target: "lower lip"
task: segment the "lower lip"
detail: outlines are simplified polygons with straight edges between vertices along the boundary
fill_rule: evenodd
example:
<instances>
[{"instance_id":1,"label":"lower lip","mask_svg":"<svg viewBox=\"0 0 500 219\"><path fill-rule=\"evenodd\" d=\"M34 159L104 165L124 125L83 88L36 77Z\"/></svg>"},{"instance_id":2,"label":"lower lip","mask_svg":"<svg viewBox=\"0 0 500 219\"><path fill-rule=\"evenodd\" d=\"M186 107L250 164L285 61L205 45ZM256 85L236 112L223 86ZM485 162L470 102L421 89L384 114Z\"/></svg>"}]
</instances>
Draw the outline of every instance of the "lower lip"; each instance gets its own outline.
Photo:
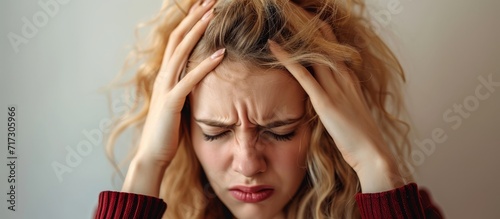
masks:
<instances>
[{"instance_id":1,"label":"lower lip","mask_svg":"<svg viewBox=\"0 0 500 219\"><path fill-rule=\"evenodd\" d=\"M256 192L250 193L244 192L240 190L231 190L230 192L233 197L238 200L244 202L251 203L255 203L263 201L269 198L273 194L274 190L270 189L267 189Z\"/></svg>"}]
</instances>

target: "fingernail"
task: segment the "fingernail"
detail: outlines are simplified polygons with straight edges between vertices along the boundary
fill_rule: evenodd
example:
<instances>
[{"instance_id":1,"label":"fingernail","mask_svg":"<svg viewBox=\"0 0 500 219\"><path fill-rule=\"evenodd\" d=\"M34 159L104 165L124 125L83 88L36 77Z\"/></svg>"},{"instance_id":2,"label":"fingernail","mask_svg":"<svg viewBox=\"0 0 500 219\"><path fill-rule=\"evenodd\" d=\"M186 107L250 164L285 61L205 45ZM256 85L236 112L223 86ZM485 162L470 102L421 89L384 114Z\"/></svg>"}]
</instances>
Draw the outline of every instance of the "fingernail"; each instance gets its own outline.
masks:
<instances>
[{"instance_id":1,"label":"fingernail","mask_svg":"<svg viewBox=\"0 0 500 219\"><path fill-rule=\"evenodd\" d=\"M212 8L211 10L207 11L203 16L201 19L201 20L205 20L206 19L212 14L213 10Z\"/></svg>"},{"instance_id":2,"label":"fingernail","mask_svg":"<svg viewBox=\"0 0 500 219\"><path fill-rule=\"evenodd\" d=\"M202 5L204 7L208 5L214 1L212 0L205 0Z\"/></svg>"},{"instance_id":3,"label":"fingernail","mask_svg":"<svg viewBox=\"0 0 500 219\"><path fill-rule=\"evenodd\" d=\"M221 49L220 49L216 51L216 52L211 55L211 58L214 59L215 59L221 56L225 53L225 48Z\"/></svg>"}]
</instances>

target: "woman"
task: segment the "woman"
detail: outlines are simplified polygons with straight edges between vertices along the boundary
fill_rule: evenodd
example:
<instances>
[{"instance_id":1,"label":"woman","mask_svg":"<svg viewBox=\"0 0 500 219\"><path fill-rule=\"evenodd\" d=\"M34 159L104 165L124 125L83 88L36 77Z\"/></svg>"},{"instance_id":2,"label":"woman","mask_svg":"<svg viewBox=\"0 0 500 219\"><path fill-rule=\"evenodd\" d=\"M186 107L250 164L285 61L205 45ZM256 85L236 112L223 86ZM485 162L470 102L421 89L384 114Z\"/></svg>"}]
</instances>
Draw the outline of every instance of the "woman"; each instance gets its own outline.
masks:
<instances>
[{"instance_id":1,"label":"woman","mask_svg":"<svg viewBox=\"0 0 500 219\"><path fill-rule=\"evenodd\" d=\"M439 211L432 205L425 192L420 193L415 183L409 183L411 176L404 155L409 148L406 124L397 117L402 105L397 88L403 73L397 60L383 42L366 25L359 13L365 5L360 0L344 1L230 0L208 1L199 2L184 1L166 9L165 16L154 32L153 45L134 79L137 96L136 107L142 107L136 114L132 113L122 120L110 137L111 148L118 134L130 125L140 125L142 133L135 149L121 192L101 192L96 218L288 218L441 218ZM190 8L189 13L183 13L183 8Z\"/></svg>"}]
</instances>

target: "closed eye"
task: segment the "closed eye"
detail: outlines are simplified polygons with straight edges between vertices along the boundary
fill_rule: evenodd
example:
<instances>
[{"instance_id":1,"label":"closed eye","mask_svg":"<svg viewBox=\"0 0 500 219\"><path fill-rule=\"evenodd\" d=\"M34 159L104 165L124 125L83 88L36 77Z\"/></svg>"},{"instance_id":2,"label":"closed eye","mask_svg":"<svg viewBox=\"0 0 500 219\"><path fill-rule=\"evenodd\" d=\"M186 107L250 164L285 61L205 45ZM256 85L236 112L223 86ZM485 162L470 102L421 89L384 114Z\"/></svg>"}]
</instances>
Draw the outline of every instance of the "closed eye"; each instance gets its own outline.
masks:
<instances>
[{"instance_id":1,"label":"closed eye","mask_svg":"<svg viewBox=\"0 0 500 219\"><path fill-rule=\"evenodd\" d=\"M295 131L285 134L277 134L273 132L272 132L267 131L263 133L266 134L278 141L290 141L294 137L296 133ZM205 142L206 141L214 141L224 137L229 134L230 131L226 131L219 134L213 135L203 134Z\"/></svg>"},{"instance_id":2,"label":"closed eye","mask_svg":"<svg viewBox=\"0 0 500 219\"><path fill-rule=\"evenodd\" d=\"M296 132L294 131L287 134L282 135L267 131L265 133L273 138L278 141L288 141L293 140L291 139L295 136Z\"/></svg>"},{"instance_id":3,"label":"closed eye","mask_svg":"<svg viewBox=\"0 0 500 219\"><path fill-rule=\"evenodd\" d=\"M223 132L219 134L213 135L203 134L204 136L204 140L207 141L212 141L217 140L229 134L230 131L227 131Z\"/></svg>"}]
</instances>

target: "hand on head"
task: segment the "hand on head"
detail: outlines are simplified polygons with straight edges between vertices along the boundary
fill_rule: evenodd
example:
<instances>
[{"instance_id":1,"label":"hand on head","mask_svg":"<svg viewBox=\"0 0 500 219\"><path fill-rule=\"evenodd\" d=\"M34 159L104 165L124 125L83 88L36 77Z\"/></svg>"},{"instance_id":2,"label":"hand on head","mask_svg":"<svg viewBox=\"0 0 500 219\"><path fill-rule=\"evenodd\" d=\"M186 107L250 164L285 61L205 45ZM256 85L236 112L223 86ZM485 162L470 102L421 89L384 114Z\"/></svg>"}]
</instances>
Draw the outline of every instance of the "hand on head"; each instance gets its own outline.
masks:
<instances>
[{"instance_id":1,"label":"hand on head","mask_svg":"<svg viewBox=\"0 0 500 219\"><path fill-rule=\"evenodd\" d=\"M140 193L158 197L161 180L165 169L176 154L180 132L181 112L187 96L196 84L201 80L220 63L224 55L224 49L222 48L204 60L188 74L178 82L177 81L192 50L203 34L213 16L212 12L215 1L207 1L202 4L195 3L186 17L172 32L169 38L160 70L155 80L146 120L137 152L133 160L125 181L122 191Z\"/></svg>"}]
</instances>

